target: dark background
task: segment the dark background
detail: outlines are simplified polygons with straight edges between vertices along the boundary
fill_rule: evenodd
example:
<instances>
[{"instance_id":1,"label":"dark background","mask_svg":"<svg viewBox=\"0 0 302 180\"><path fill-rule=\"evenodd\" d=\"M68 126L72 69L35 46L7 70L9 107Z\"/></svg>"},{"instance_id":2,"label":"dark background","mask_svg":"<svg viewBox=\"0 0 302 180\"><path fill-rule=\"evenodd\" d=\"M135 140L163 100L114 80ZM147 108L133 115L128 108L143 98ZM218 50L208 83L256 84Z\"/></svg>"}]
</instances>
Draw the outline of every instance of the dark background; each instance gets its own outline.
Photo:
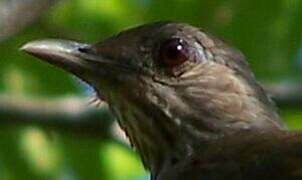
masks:
<instances>
[{"instance_id":1,"label":"dark background","mask_svg":"<svg viewBox=\"0 0 302 180\"><path fill-rule=\"evenodd\" d=\"M70 125L78 123L64 119L64 115L50 118L49 122L45 123L46 116L36 113L51 107L56 107L56 103L61 103L68 99L72 99L85 105L90 90L77 80L66 73L60 70L18 51L19 47L27 41L42 38L60 38L78 40L84 42L95 42L130 27L159 20L169 20L185 22L204 29L219 37L241 50L245 55L257 78L267 87L281 97L276 97L279 106L278 110L289 127L293 129L302 128L302 107L300 86L302 79L302 1L296 0L60 0L54 1L48 0L0 0L0 121L0 179L6 180L33 179L59 179L65 180L92 179L113 180L146 179L147 176L137 157L120 138L116 138L110 133L103 133L104 129L92 128L82 128L81 124L72 129ZM108 118L100 117L100 125L107 123ZM72 103L65 104L74 111Z\"/></svg>"}]
</instances>

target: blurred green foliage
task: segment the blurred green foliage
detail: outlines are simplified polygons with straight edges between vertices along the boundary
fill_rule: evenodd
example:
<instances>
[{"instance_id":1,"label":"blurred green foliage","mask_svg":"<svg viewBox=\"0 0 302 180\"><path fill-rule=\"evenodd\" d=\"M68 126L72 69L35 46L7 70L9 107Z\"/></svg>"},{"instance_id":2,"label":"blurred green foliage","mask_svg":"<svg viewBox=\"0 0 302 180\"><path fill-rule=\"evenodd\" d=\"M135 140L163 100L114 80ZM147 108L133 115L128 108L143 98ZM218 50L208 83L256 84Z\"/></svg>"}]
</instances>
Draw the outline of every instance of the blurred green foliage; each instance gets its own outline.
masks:
<instances>
[{"instance_id":1,"label":"blurred green foliage","mask_svg":"<svg viewBox=\"0 0 302 180\"><path fill-rule=\"evenodd\" d=\"M0 87L1 93L9 94L15 96L44 96L48 98L58 96L74 94L79 95L83 94L76 81L63 71L18 52L18 48L27 41L42 38L61 38L74 39L89 42L95 42L129 27L148 22L163 20L170 20L186 22L204 29L213 33L242 50L247 58L258 79L265 81L287 81L293 79L302 81L301 67L297 66L297 52L302 39L302 1L294 0L157 0L61 0L36 22L19 33L0 44ZM50 136L43 130L37 127L21 126L16 127L0 125L0 179L8 180L31 179L62 179L66 180L89 179L117 180L138 179L144 179L144 170L135 154L117 143L84 137L73 137L76 135L62 134L51 132ZM302 109L290 109L285 107L279 109L282 115L287 121L291 128L302 128Z\"/></svg>"}]
</instances>

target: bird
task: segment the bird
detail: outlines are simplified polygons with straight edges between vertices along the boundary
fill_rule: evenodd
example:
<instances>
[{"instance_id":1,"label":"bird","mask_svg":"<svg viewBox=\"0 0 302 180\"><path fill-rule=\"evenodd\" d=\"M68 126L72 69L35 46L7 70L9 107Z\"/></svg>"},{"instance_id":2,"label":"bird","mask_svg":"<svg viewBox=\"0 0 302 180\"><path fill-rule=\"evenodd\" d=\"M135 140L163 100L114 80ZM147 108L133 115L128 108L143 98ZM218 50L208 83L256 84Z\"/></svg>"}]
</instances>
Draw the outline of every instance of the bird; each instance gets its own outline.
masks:
<instances>
[{"instance_id":1,"label":"bird","mask_svg":"<svg viewBox=\"0 0 302 180\"><path fill-rule=\"evenodd\" d=\"M130 141L134 149L138 153L145 168L151 172L151 179L156 180L164 176L164 171L168 175L167 169L173 169L176 165L184 162L187 158L192 156L197 157L201 150L216 146L211 144L219 139L243 132L257 134L264 132L287 131L286 127L282 122L271 99L256 80L246 60L242 53L222 40L200 28L185 23L166 21L150 23L127 29L106 39L92 44L60 39L45 39L31 41L22 46L21 50L51 64L63 69L91 85L101 99L106 102ZM220 145L216 143L218 150ZM246 143L243 139L241 143Z\"/></svg>"}]
</instances>

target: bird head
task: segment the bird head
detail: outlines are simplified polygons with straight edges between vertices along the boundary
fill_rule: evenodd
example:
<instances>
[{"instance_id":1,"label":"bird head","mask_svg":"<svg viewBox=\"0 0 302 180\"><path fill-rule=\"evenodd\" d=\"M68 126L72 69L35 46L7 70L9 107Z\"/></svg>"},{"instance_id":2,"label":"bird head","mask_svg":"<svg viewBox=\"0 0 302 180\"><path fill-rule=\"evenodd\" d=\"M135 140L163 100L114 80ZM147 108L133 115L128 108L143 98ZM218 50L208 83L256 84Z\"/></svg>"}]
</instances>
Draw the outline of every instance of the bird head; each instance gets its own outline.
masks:
<instances>
[{"instance_id":1,"label":"bird head","mask_svg":"<svg viewBox=\"0 0 302 180\"><path fill-rule=\"evenodd\" d=\"M208 33L197 28L183 23L165 22L158 22L133 28L94 44L87 44L64 40L40 40L27 43L23 46L22 50L63 69L75 75L90 84L106 101L117 118L119 123L126 133L134 147L140 155L145 166L153 172L158 172L165 162L173 163L192 153L199 147L210 139L220 135L239 130L278 129L283 127L267 95L255 80L242 54L237 50L227 45L222 41Z\"/></svg>"}]
</instances>

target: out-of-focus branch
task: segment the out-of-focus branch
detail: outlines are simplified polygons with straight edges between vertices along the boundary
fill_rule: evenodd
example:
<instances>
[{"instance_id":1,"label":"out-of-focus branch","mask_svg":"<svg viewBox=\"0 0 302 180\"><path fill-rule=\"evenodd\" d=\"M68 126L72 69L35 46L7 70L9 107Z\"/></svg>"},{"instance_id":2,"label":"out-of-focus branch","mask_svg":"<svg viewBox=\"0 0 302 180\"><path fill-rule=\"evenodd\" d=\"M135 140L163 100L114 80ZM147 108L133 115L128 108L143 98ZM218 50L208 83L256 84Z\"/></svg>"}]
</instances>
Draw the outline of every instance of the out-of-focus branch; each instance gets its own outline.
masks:
<instances>
[{"instance_id":1,"label":"out-of-focus branch","mask_svg":"<svg viewBox=\"0 0 302 180\"><path fill-rule=\"evenodd\" d=\"M103 137L110 136L110 128L113 121L113 117L109 111L106 105L102 105L98 108L87 105L87 100L80 98L73 97L51 100L31 99L27 99L8 96L0 96L0 123L13 124L32 124L47 128L52 128L60 131L77 133L78 134L82 134L91 135L99 137Z\"/></svg>"},{"instance_id":2,"label":"out-of-focus branch","mask_svg":"<svg viewBox=\"0 0 302 180\"><path fill-rule=\"evenodd\" d=\"M294 107L294 106L298 107L302 107L302 84L300 83L294 84L296 83L276 83L274 84L267 84L264 86L267 92L270 94L277 104L278 105L285 106L289 106Z\"/></svg>"},{"instance_id":3,"label":"out-of-focus branch","mask_svg":"<svg viewBox=\"0 0 302 180\"><path fill-rule=\"evenodd\" d=\"M0 42L4 40L10 36L21 30L25 27L30 24L36 19L46 12L47 9L53 5L56 1L57 0L4 0L0 1Z\"/></svg>"}]
</instances>

